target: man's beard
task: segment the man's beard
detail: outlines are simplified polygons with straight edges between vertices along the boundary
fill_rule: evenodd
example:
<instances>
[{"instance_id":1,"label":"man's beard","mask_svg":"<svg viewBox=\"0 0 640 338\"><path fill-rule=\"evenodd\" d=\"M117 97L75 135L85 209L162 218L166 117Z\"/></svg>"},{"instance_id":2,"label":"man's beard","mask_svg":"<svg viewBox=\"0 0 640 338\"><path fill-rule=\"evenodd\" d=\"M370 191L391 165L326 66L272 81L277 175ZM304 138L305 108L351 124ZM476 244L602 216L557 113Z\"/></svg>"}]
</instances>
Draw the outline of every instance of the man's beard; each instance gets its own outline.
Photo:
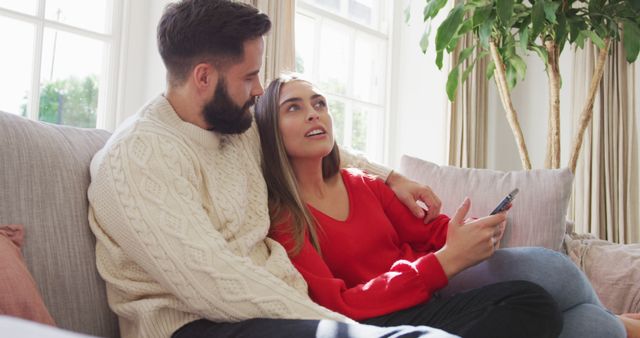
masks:
<instances>
[{"instance_id":1,"label":"man's beard","mask_svg":"<svg viewBox=\"0 0 640 338\"><path fill-rule=\"evenodd\" d=\"M252 116L249 110L255 103L255 97L250 98L242 107L233 102L227 91L225 79L221 77L217 84L213 99L205 105L203 112L206 122L211 126L209 130L225 134L239 134L244 132L251 126L252 120Z\"/></svg>"}]
</instances>

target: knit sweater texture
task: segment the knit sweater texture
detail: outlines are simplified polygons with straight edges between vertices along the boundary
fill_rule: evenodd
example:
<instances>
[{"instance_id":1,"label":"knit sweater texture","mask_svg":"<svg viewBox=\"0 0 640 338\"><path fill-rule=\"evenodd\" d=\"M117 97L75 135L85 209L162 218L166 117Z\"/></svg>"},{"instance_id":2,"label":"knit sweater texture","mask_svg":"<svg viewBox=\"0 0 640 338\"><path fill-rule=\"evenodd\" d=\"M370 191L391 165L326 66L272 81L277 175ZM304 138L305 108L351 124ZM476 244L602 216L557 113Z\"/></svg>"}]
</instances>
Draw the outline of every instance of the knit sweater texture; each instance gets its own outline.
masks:
<instances>
[{"instance_id":1,"label":"knit sweater texture","mask_svg":"<svg viewBox=\"0 0 640 338\"><path fill-rule=\"evenodd\" d=\"M88 193L90 226L97 239L96 259L99 272L106 282L109 305L119 318L121 337L168 337L184 324L202 318L223 322L233 322L253 318L285 318L351 320L312 302L307 295L307 285L288 259L286 252L280 244L266 237L270 226L267 202L267 189L260 167L261 156L258 132L254 124L247 132L237 135L223 135L203 129L181 120L166 98L160 95L120 126L107 143L94 157L91 164L91 182ZM386 178L388 170L347 153L345 163L360 167Z\"/></svg>"}]
</instances>

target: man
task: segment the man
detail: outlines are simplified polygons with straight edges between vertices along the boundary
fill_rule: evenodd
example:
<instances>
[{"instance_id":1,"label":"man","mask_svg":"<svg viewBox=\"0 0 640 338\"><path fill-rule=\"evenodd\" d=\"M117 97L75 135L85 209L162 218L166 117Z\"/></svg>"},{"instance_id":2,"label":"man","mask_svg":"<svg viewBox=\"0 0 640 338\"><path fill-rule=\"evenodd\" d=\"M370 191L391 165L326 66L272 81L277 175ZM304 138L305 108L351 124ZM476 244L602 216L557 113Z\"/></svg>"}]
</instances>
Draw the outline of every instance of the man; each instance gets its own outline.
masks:
<instances>
[{"instance_id":1,"label":"man","mask_svg":"<svg viewBox=\"0 0 640 338\"><path fill-rule=\"evenodd\" d=\"M271 29L268 17L250 6L223 0L186 0L167 6L158 27L158 47L168 72L168 87L165 94L151 101L117 130L91 163L92 182L88 191L90 225L97 239L96 254L98 269L106 281L110 307L118 314L122 337L291 336L424 336L452 337L444 332L426 327L401 327L381 328L359 324L315 304L308 298L305 282L291 264L284 249L266 236L269 229L266 185L261 173L259 140L249 109L263 90L258 77L264 47L263 36ZM420 217L422 211L414 202L419 198L431 207L428 220L439 213L440 201L429 190L385 169L352 156L347 156L349 161L383 177Z\"/></svg>"}]
</instances>

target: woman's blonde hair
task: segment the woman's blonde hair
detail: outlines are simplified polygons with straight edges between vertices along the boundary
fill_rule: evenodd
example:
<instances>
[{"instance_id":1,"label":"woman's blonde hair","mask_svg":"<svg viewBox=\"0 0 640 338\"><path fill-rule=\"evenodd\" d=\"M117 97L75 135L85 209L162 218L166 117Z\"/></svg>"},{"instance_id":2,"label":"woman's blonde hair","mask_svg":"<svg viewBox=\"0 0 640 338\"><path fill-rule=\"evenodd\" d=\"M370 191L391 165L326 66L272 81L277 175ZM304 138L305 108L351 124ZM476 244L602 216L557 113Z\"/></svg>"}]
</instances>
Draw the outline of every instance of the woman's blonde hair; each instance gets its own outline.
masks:
<instances>
[{"instance_id":1,"label":"woman's blonde hair","mask_svg":"<svg viewBox=\"0 0 640 338\"><path fill-rule=\"evenodd\" d=\"M260 134L262 150L262 169L267 185L270 217L271 221L271 231L278 225L286 221L290 224L290 229L282 229L291 233L295 244L289 254L297 255L302 247L307 231L313 247L320 253L317 227L315 219L309 209L300 196L298 185L281 136L279 126L279 102L281 89L284 84L294 81L307 81L294 74L285 74L275 79L269 84L264 93L257 102L255 110L255 119ZM337 174L339 170L340 159L338 145L334 143L333 149L322 161L323 178L329 178Z\"/></svg>"}]
</instances>

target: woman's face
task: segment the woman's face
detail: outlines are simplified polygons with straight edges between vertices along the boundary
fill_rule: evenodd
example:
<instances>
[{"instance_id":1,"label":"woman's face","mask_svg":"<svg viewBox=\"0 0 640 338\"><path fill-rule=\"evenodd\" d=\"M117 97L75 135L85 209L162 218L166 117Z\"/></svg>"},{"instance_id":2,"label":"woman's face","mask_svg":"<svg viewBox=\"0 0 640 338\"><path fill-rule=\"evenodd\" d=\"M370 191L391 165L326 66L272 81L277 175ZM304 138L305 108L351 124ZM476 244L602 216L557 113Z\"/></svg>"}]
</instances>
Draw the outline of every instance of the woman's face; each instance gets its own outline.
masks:
<instances>
[{"instance_id":1,"label":"woman's face","mask_svg":"<svg viewBox=\"0 0 640 338\"><path fill-rule=\"evenodd\" d=\"M319 90L310 83L302 80L294 80L283 85L280 90L279 109L279 127L282 139L287 153L291 159L302 158L322 158L330 153L334 144L332 125L332 119L328 109L326 98L321 94Z\"/></svg>"}]
</instances>

